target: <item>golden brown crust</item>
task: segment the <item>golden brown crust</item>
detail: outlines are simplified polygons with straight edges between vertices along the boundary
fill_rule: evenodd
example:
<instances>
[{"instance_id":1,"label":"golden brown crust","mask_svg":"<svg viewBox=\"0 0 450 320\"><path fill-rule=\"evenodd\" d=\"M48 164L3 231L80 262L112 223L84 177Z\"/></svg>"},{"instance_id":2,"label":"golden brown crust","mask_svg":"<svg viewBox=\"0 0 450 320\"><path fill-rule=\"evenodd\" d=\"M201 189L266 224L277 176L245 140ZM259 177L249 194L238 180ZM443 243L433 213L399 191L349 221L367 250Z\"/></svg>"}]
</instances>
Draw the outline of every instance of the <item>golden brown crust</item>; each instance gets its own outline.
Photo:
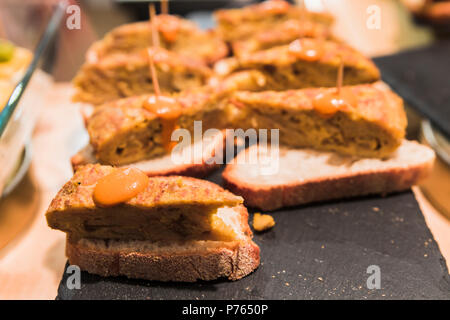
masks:
<instances>
[{"instance_id":1,"label":"golden brown crust","mask_svg":"<svg viewBox=\"0 0 450 320\"><path fill-rule=\"evenodd\" d=\"M355 105L341 107L333 114L325 116L314 107L313 100L320 93L334 92L332 88L315 88L296 90L252 92L236 92L230 100L236 107L235 122L240 124L241 128L279 129L279 138L280 144L294 147L311 147L320 150L330 150L342 153L366 157L385 157L394 151L400 144L404 136L407 122L402 99L381 83L343 87L357 100Z\"/></svg>"},{"instance_id":2,"label":"golden brown crust","mask_svg":"<svg viewBox=\"0 0 450 320\"><path fill-rule=\"evenodd\" d=\"M176 16L170 15L159 15L155 17L156 28L159 32L160 45L166 49L188 57L195 60L199 60L206 64L210 64L226 56L228 52L228 48L224 42L212 32L200 30L194 23ZM101 40L92 45L86 54L87 61L94 62L99 60L110 54L119 52L128 53L148 47L152 45L152 37L150 23L148 21L126 24L118 27L112 30Z\"/></svg>"},{"instance_id":3,"label":"golden brown crust","mask_svg":"<svg viewBox=\"0 0 450 320\"><path fill-rule=\"evenodd\" d=\"M340 112L348 113L350 118L354 119L363 120L374 123L384 128L392 134L393 138L399 141L404 138L407 121L403 106L403 100L396 94L387 88L381 83L367 84L345 87L357 100L357 104L350 106L341 106ZM239 108L245 107L257 110L263 105L275 111L310 111L314 110L313 99L320 93L334 92L335 88L308 88L307 89L280 91L248 92L237 92L233 95L232 100Z\"/></svg>"},{"instance_id":4,"label":"golden brown crust","mask_svg":"<svg viewBox=\"0 0 450 320\"><path fill-rule=\"evenodd\" d=\"M380 79L380 72L371 59L367 58L361 53L343 42L327 41L321 39L303 38L297 40L301 47L308 47L317 48L321 53L317 61L312 62L307 60L302 56L292 53L289 45L283 45L242 55L237 60L235 68L229 71L250 70L257 70L265 74L268 83L261 90L276 90L297 89L309 87L332 87L336 86L337 71L341 62L344 64L343 85L350 85L375 82Z\"/></svg>"},{"instance_id":5,"label":"golden brown crust","mask_svg":"<svg viewBox=\"0 0 450 320\"><path fill-rule=\"evenodd\" d=\"M234 206L242 202L242 198L234 195L215 184L205 180L201 180L188 177L174 176L167 177L150 177L147 188L131 199L124 204L131 207L150 208L158 206L190 204L207 205L211 205L219 207L226 206ZM76 209L94 210L97 207L93 199L93 193L97 181L111 172L116 169L110 166L102 166L97 164L83 166L77 170L71 180L65 184L52 201L47 211L46 216L51 216L56 212L64 212L65 210Z\"/></svg>"},{"instance_id":6,"label":"golden brown crust","mask_svg":"<svg viewBox=\"0 0 450 320\"><path fill-rule=\"evenodd\" d=\"M267 30L275 27L279 24L287 20L306 20L321 23L327 25L331 25L334 19L330 14L310 12L297 6L293 6L285 1L264 1L264 2L237 9L222 9L214 12L214 16L218 23L218 30L223 39L230 41L247 38L261 30Z\"/></svg>"},{"instance_id":7,"label":"golden brown crust","mask_svg":"<svg viewBox=\"0 0 450 320\"><path fill-rule=\"evenodd\" d=\"M149 99L151 95L141 95L113 101L98 107L87 121L86 126L95 155L99 162L103 164L122 165L168 155L161 137L162 125L160 116L144 108L145 101ZM188 130L192 135L194 128L194 121L202 120L202 131L212 128L224 128L227 121L225 113L226 101L226 94L207 86L192 90L187 90L177 95L171 96L180 107L181 113L176 121L179 128Z\"/></svg>"},{"instance_id":8,"label":"golden brown crust","mask_svg":"<svg viewBox=\"0 0 450 320\"><path fill-rule=\"evenodd\" d=\"M287 20L268 30L263 30L253 35L251 38L232 42L232 47L234 55L241 57L246 54L249 54L253 52L268 49L277 46L286 45L299 38L312 38L327 39L331 40L336 38L332 34L330 27L322 24L311 21L291 20Z\"/></svg>"},{"instance_id":9,"label":"golden brown crust","mask_svg":"<svg viewBox=\"0 0 450 320\"><path fill-rule=\"evenodd\" d=\"M113 157L116 153L122 159L126 158L127 153L125 149L126 143L121 142L118 137L123 136L123 140L126 140L128 132L133 132L136 140L138 131L141 135L139 137L143 140L147 141L147 146L139 146L140 152L146 152L145 147L153 147L150 143L156 143L151 139L155 132L159 126L159 120L157 115L142 107L144 103L151 95L141 95L118 100L99 106L87 120L86 126L90 139L90 143L94 149L96 156L102 163L109 164L122 164L117 161L113 162ZM126 159L126 162L138 161L136 151L130 151L130 159ZM117 150L113 150L115 145Z\"/></svg>"},{"instance_id":10,"label":"golden brown crust","mask_svg":"<svg viewBox=\"0 0 450 320\"><path fill-rule=\"evenodd\" d=\"M329 41L321 39L304 38L299 40L300 46L317 48L322 49L323 54L320 55L319 63L328 64L338 67L342 58L345 67L356 67L369 69L375 76L379 77L379 73L374 63L357 50L344 43ZM262 50L249 55L247 55L239 59L241 67L251 69L259 65L289 65L303 58L291 53L288 45L284 45L266 50Z\"/></svg>"},{"instance_id":11,"label":"golden brown crust","mask_svg":"<svg viewBox=\"0 0 450 320\"><path fill-rule=\"evenodd\" d=\"M354 173L350 171L343 174L330 175L322 178L304 180L299 176L298 181L281 184L276 182L272 185L247 182L245 177L236 174L236 165L229 163L223 173L223 179L225 187L235 194L241 195L244 199L245 205L266 211L309 203L374 194L384 195L395 192L406 190L424 179L432 169L434 161L434 156L432 151L424 146L427 150L422 160L418 158L415 164L399 164L390 168L377 168L375 164L370 170ZM293 171L292 176L299 175Z\"/></svg>"},{"instance_id":12,"label":"golden brown crust","mask_svg":"<svg viewBox=\"0 0 450 320\"><path fill-rule=\"evenodd\" d=\"M220 278L227 278L231 280L237 280L251 273L260 265L260 249L251 239L236 241L232 243L218 243L215 248L206 249L202 247L192 250L180 248L177 252L160 250L159 252L122 251L88 246L68 238L66 244L66 253L70 264L79 266L82 270L103 276L125 276L131 278L162 281L194 282L198 280L212 280Z\"/></svg>"},{"instance_id":13,"label":"golden brown crust","mask_svg":"<svg viewBox=\"0 0 450 320\"><path fill-rule=\"evenodd\" d=\"M84 64L73 81L76 90L73 100L75 101L99 104L109 101L126 97L153 92L154 88L149 69L149 59L147 50L143 49L128 54L116 53L109 55L96 62ZM152 48L153 56L161 90L166 93L171 93L200 86L206 83L211 74L211 70L204 64L194 60L166 50L162 48Z\"/></svg>"}]
</instances>

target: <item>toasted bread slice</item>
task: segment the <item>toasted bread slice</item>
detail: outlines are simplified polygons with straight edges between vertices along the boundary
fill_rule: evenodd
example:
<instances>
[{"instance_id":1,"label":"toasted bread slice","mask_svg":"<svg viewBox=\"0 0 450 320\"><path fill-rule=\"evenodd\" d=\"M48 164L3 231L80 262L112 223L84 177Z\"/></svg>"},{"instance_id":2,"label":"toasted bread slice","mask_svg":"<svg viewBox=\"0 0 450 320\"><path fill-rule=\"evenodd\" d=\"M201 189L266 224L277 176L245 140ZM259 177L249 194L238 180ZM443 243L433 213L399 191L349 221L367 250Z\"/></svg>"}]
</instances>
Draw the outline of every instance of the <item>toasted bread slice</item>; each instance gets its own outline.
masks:
<instances>
[{"instance_id":1,"label":"toasted bread slice","mask_svg":"<svg viewBox=\"0 0 450 320\"><path fill-rule=\"evenodd\" d=\"M149 177L148 185L138 195L119 205L106 207L98 205L94 200L93 196L96 184L99 180L118 169L109 166L93 165L87 165L77 170L71 180L65 184L55 197L49 207L46 214L48 225L52 228L61 230L79 238L120 239L163 241L202 240L231 241L242 236L252 234L248 227L237 235L232 224L244 221L241 212L240 205L243 201L241 197L236 196L214 184L208 181L179 176L161 177ZM229 223L226 219L234 222Z\"/></svg>"},{"instance_id":2,"label":"toasted bread slice","mask_svg":"<svg viewBox=\"0 0 450 320\"><path fill-rule=\"evenodd\" d=\"M237 111L234 115L234 122L239 124L241 128L279 129L279 140L281 144L294 147L310 147L321 150L329 150L347 154L365 157L385 157L394 151L400 144L404 136L407 122L402 99L382 83L369 84L345 87L341 90L354 98L353 105L343 105L329 114L323 114L323 110L318 109L313 100L321 93L325 94L336 90L331 88L315 88L285 91L243 92L237 92L231 97Z\"/></svg>"},{"instance_id":3,"label":"toasted bread slice","mask_svg":"<svg viewBox=\"0 0 450 320\"><path fill-rule=\"evenodd\" d=\"M163 156L167 154L162 136L163 122L160 116L142 107L151 95L142 95L110 102L98 107L89 118L86 125L90 138L90 142L95 151L95 155L99 162L103 164L122 165ZM194 129L194 121L201 121L202 129L206 130L212 128L223 128L227 120L223 113L226 101L222 101L222 97L206 87L193 91L185 91L181 94L172 96L181 108L181 114L176 120L175 126L193 133Z\"/></svg>"},{"instance_id":4,"label":"toasted bread slice","mask_svg":"<svg viewBox=\"0 0 450 320\"><path fill-rule=\"evenodd\" d=\"M147 187L131 199L123 203L108 207L98 206L92 197L98 181L118 169L108 166L88 165L80 168L69 182L65 184L55 197L47 210L46 217L49 226L67 233L66 252L70 263L78 266L83 270L104 276L127 276L131 278L165 281L182 281L211 280L223 277L236 280L250 273L259 266L259 247L251 240L252 234L248 224L248 213L245 207L241 205L243 199L208 181L184 177L157 177L149 178Z\"/></svg>"},{"instance_id":5,"label":"toasted bread slice","mask_svg":"<svg viewBox=\"0 0 450 320\"><path fill-rule=\"evenodd\" d=\"M331 25L334 19L330 14L311 12L297 6L294 6L285 1L264 1L264 2L237 9L223 9L215 11L214 16L217 21L219 34L227 41L233 41L248 38L263 30L268 30L276 28L279 24L289 20L306 20L321 23L327 25Z\"/></svg>"},{"instance_id":6,"label":"toasted bread slice","mask_svg":"<svg viewBox=\"0 0 450 320\"><path fill-rule=\"evenodd\" d=\"M96 62L84 64L73 81L76 91L73 97L74 101L100 104L116 99L153 92L154 88L149 69L149 52L145 49L129 53L117 53L108 55ZM162 48L151 48L156 68L160 87L163 92L168 93L178 92L187 89L198 87L206 83L211 74L211 70L204 64L173 52L168 51Z\"/></svg>"},{"instance_id":7,"label":"toasted bread slice","mask_svg":"<svg viewBox=\"0 0 450 320\"><path fill-rule=\"evenodd\" d=\"M82 239L69 239L66 243L66 254L71 265L76 265L87 272L104 276L124 276L132 278L161 281L194 282L198 280L214 280L220 278L226 278L230 280L237 280L253 272L260 265L260 248L249 238L230 242L212 241L194 241L168 244L145 241L120 240Z\"/></svg>"},{"instance_id":8,"label":"toasted bread slice","mask_svg":"<svg viewBox=\"0 0 450 320\"><path fill-rule=\"evenodd\" d=\"M265 76L265 83L258 90L275 90L280 91L290 89L298 89L312 87L335 87L339 66L342 60L344 66L343 85L351 85L375 82L380 79L380 73L374 62L345 43L309 38L302 38L288 45L279 46L224 60L218 61L213 68L218 76L225 77L231 72L246 70L256 70ZM301 55L295 53L296 47L303 48L313 48L318 54L317 58L311 60L307 54Z\"/></svg>"},{"instance_id":9,"label":"toasted bread slice","mask_svg":"<svg viewBox=\"0 0 450 320\"><path fill-rule=\"evenodd\" d=\"M299 38L312 38L327 39L331 40L336 39L332 34L330 26L315 22L306 20L286 20L273 28L268 30L263 30L255 34L251 37L247 39L235 41L232 44L233 54L238 57L257 51L265 50L274 47L288 44Z\"/></svg>"},{"instance_id":10,"label":"toasted bread slice","mask_svg":"<svg viewBox=\"0 0 450 320\"><path fill-rule=\"evenodd\" d=\"M389 157L385 159L361 158L340 155L332 152L323 152L310 149L298 149L280 148L278 159L274 158L267 161L255 161L250 163L245 159L256 159L258 154L266 154L264 148L259 149L256 145L239 153L234 163L228 165L223 173L224 185L233 192L244 197L246 205L264 210L274 210L279 208L321 201L374 194L384 194L405 190L418 183L427 176L432 168L435 157L434 152L429 148L416 142L404 140L400 147ZM267 163L276 166L267 171Z\"/></svg>"},{"instance_id":11,"label":"toasted bread slice","mask_svg":"<svg viewBox=\"0 0 450 320\"><path fill-rule=\"evenodd\" d=\"M146 173L149 176L163 176L176 175L196 177L200 178L205 176L215 169L220 166L220 162L216 161L216 152L224 149L226 141L224 132L220 132L209 137L203 137L203 140L195 142L189 146L187 146L188 150L183 149L179 151L180 158L167 154L156 158L140 161L126 165L128 167L135 167ZM98 163L93 147L89 144L71 158L72 169L76 171L78 167L90 164ZM200 149L198 144L202 144ZM201 152L196 151L201 150Z\"/></svg>"},{"instance_id":12,"label":"toasted bread slice","mask_svg":"<svg viewBox=\"0 0 450 320\"><path fill-rule=\"evenodd\" d=\"M160 45L164 48L195 60L199 60L207 64L213 63L227 55L228 51L227 45L216 35L212 32L204 31L200 29L193 23L189 21L173 15L166 15L162 14L155 17L156 28L159 33ZM117 53L129 53L141 50L153 45L150 22L146 21L127 24L118 27L109 32L103 39L93 44L87 53L86 57L87 61L92 63L104 58L106 55Z\"/></svg>"}]
</instances>

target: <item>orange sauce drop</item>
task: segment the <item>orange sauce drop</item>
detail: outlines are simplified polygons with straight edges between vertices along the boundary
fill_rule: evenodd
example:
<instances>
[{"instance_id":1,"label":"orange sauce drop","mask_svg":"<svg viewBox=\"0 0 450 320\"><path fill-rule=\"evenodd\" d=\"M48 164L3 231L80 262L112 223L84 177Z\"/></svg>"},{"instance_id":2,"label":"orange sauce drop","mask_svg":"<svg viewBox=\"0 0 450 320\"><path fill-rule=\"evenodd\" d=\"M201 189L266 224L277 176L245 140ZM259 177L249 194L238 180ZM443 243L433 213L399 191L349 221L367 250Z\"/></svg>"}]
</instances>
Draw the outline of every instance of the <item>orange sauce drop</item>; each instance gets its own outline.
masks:
<instances>
[{"instance_id":1,"label":"orange sauce drop","mask_svg":"<svg viewBox=\"0 0 450 320\"><path fill-rule=\"evenodd\" d=\"M339 93L338 91L333 91L325 93L319 93L313 100L313 105L315 110L325 117L330 117L334 115L338 111L347 109L357 105L357 99L353 93L349 90L342 89Z\"/></svg>"},{"instance_id":2,"label":"orange sauce drop","mask_svg":"<svg viewBox=\"0 0 450 320\"><path fill-rule=\"evenodd\" d=\"M169 97L163 96L155 96L150 97L144 104L144 108L155 114L159 116L162 126L162 139L163 145L167 152L170 152L176 144L176 142L171 140L172 132L178 128L177 121L181 113L181 109L179 105L175 99Z\"/></svg>"},{"instance_id":3,"label":"orange sauce drop","mask_svg":"<svg viewBox=\"0 0 450 320\"><path fill-rule=\"evenodd\" d=\"M145 173L135 168L121 168L115 170L109 174L100 179L97 183L94 190L93 196L95 203L101 206L113 206L130 200L147 187L149 179Z\"/></svg>"},{"instance_id":4,"label":"orange sauce drop","mask_svg":"<svg viewBox=\"0 0 450 320\"><path fill-rule=\"evenodd\" d=\"M289 52L297 57L307 61L311 61L312 62L320 60L323 54L323 49L314 42L303 42L303 44L300 40L296 40L290 44L289 47Z\"/></svg>"},{"instance_id":5,"label":"orange sauce drop","mask_svg":"<svg viewBox=\"0 0 450 320\"><path fill-rule=\"evenodd\" d=\"M290 5L288 2L281 0L269 0L262 2L259 7L262 12L265 12L271 14L281 14L285 13L290 9Z\"/></svg>"},{"instance_id":6,"label":"orange sauce drop","mask_svg":"<svg viewBox=\"0 0 450 320\"><path fill-rule=\"evenodd\" d=\"M168 20L164 20L164 24L159 24L159 29L161 33L165 40L172 43L176 41L179 31L180 26L178 21L174 19L166 19Z\"/></svg>"}]
</instances>

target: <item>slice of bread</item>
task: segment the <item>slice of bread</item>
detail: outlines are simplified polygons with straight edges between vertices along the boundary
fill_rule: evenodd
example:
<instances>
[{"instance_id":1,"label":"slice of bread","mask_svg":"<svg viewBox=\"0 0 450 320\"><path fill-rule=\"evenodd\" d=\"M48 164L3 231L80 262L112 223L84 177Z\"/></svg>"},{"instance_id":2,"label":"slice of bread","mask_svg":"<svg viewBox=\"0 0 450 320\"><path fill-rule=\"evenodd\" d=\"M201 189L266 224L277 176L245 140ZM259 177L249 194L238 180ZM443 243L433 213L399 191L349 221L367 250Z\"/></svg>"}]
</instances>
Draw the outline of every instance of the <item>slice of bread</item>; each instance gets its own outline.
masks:
<instances>
[{"instance_id":1,"label":"slice of bread","mask_svg":"<svg viewBox=\"0 0 450 320\"><path fill-rule=\"evenodd\" d=\"M260 262L259 248L252 240L252 233L249 227L247 209L241 204L243 199L208 181L184 177L151 177L145 189L132 198L123 203L108 207L98 206L92 197L98 180L117 170L111 166L88 165L79 169L69 182L65 184L55 197L47 210L46 216L49 227L67 232L66 251L70 264L79 266L82 270L103 276L124 276L143 279L163 281L182 281L211 280L225 277L231 280L240 279L257 268Z\"/></svg>"},{"instance_id":2,"label":"slice of bread","mask_svg":"<svg viewBox=\"0 0 450 320\"><path fill-rule=\"evenodd\" d=\"M84 64L73 80L76 91L72 99L77 102L86 102L94 104L100 104L121 98L154 92L154 87L149 69L149 52L145 49L129 53L116 53L108 55L96 62ZM203 63L164 49L151 47L161 91L165 93L171 93L192 88L196 88L206 83L211 74L211 70Z\"/></svg>"},{"instance_id":3,"label":"slice of bread","mask_svg":"<svg viewBox=\"0 0 450 320\"><path fill-rule=\"evenodd\" d=\"M90 142L94 149L97 158L102 164L122 165L162 156L168 153L164 145L163 132L164 121L160 115L145 108L145 104L152 95L139 95L110 102L96 108L92 115L87 119L86 126L90 138ZM189 130L191 143L194 137L194 121L201 121L201 127L202 131L212 128L223 128L227 120L224 114L224 108L226 101L223 97L223 93L217 91L209 87L202 87L195 90L188 90L176 95L170 96L180 108L180 114L173 124L177 128ZM183 135L183 143L185 143Z\"/></svg>"},{"instance_id":4,"label":"slice of bread","mask_svg":"<svg viewBox=\"0 0 450 320\"><path fill-rule=\"evenodd\" d=\"M77 170L71 180L65 184L52 201L46 213L47 222L50 227L69 233L79 238L126 239L161 241L190 240L224 240L237 239L232 226L223 219L223 215L227 217L237 225L245 225L246 220L242 218L243 214L238 215L233 208L239 207L243 199L208 181L179 176L161 177L150 177L144 189L131 199L117 205L105 207L94 202L94 191L99 180L118 169L109 166L87 165ZM248 227L243 231L247 234L252 234Z\"/></svg>"},{"instance_id":5,"label":"slice of bread","mask_svg":"<svg viewBox=\"0 0 450 320\"><path fill-rule=\"evenodd\" d=\"M390 157L383 159L359 158L341 155L331 152L323 152L310 149L299 149L279 148L279 160L269 158L268 162L255 161L245 164L246 159L254 159L259 154L264 154L264 149L253 146L239 153L234 162L228 165L223 173L224 185L234 193L243 196L246 205L264 210L274 210L279 208L321 201L373 194L384 194L405 190L416 184L429 174L435 158L434 152L429 148L416 142L404 140L400 146ZM271 163L273 172L267 171L266 163Z\"/></svg>"},{"instance_id":6,"label":"slice of bread","mask_svg":"<svg viewBox=\"0 0 450 320\"><path fill-rule=\"evenodd\" d=\"M288 44L299 38L307 38L334 39L329 26L311 21L292 19L279 24L273 28L268 30L263 30L257 33L252 37L248 39L232 42L232 48L234 55L240 57L246 54L257 51L268 49L277 46Z\"/></svg>"},{"instance_id":7,"label":"slice of bread","mask_svg":"<svg viewBox=\"0 0 450 320\"><path fill-rule=\"evenodd\" d=\"M231 41L248 38L263 30L269 30L275 28L280 24L288 20L295 20L310 21L324 24L328 26L332 24L334 20L333 16L327 13L312 12L298 6L295 6L286 1L272 1L271 0L239 8L215 10L214 15L218 25L217 28L221 37L227 41Z\"/></svg>"},{"instance_id":8,"label":"slice of bread","mask_svg":"<svg viewBox=\"0 0 450 320\"><path fill-rule=\"evenodd\" d=\"M259 129L279 129L279 138L280 144L296 148L309 147L320 150L331 151L363 157L385 157L394 151L400 144L404 138L407 121L402 99L381 82L376 83L342 87L342 91L354 99L350 105L342 105L333 109L329 114L325 114L315 103L315 98L321 94L333 93L335 89L329 88L313 88L283 91L243 92L236 92L231 98L232 104L236 106L232 121L239 127L246 129L252 128Z\"/></svg>"},{"instance_id":9,"label":"slice of bread","mask_svg":"<svg viewBox=\"0 0 450 320\"><path fill-rule=\"evenodd\" d=\"M161 281L194 282L198 280L213 280L221 278L226 278L230 280L237 280L253 272L260 265L260 248L249 238L230 242L212 241L194 241L186 243L158 244L147 241L117 240L85 239L74 240L69 237L66 243L66 254L71 265L77 265L83 270L93 274L104 276L124 276L132 278Z\"/></svg>"},{"instance_id":10,"label":"slice of bread","mask_svg":"<svg viewBox=\"0 0 450 320\"><path fill-rule=\"evenodd\" d=\"M315 87L335 87L339 67L342 61L344 67L343 80L343 85L351 85L375 82L380 79L380 73L373 61L345 43L311 38L301 38L287 45L278 46L268 49L254 52L237 57L229 58L217 62L213 68L216 75L224 77L227 73L245 70L256 70L263 74L265 82L258 90L273 90L282 91L290 89L297 89ZM317 52L317 57L312 60L308 54L296 54L296 48L310 52Z\"/></svg>"},{"instance_id":11,"label":"slice of bread","mask_svg":"<svg viewBox=\"0 0 450 320\"><path fill-rule=\"evenodd\" d=\"M175 157L173 158L169 153L153 159L143 160L119 167L135 167L146 173L149 176L163 176L178 175L202 178L220 166L221 162L216 160L221 160L223 156L221 153L226 147L225 133L223 131L211 136L203 136L203 140L195 142L187 147L181 149L180 154L181 158ZM71 158L72 169L76 171L78 167L85 165L99 163L95 155L93 147L89 144ZM197 153L201 144L202 151ZM217 155L221 159L216 159Z\"/></svg>"}]
</instances>

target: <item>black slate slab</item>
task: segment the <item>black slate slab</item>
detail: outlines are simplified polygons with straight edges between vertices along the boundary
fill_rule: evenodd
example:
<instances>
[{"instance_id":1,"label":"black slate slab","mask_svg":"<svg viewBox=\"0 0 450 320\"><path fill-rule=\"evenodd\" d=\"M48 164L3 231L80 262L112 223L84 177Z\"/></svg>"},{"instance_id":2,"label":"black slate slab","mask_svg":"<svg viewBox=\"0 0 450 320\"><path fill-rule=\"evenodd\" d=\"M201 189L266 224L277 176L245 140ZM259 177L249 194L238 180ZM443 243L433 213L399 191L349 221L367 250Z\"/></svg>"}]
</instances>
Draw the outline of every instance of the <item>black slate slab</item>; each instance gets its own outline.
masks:
<instances>
[{"instance_id":1,"label":"black slate slab","mask_svg":"<svg viewBox=\"0 0 450 320\"><path fill-rule=\"evenodd\" d=\"M383 80L389 84L394 90L404 98L406 102L424 116L430 119L434 125L448 137L450 137L450 40L443 40L428 47L412 50L389 56L378 58L374 60L378 67L380 68Z\"/></svg>"},{"instance_id":2,"label":"black slate slab","mask_svg":"<svg viewBox=\"0 0 450 320\"><path fill-rule=\"evenodd\" d=\"M384 198L372 197L305 206L275 211L273 215L277 224L272 230L255 235L254 239L262 249L261 266L252 274L236 282L223 281L205 282L190 284L149 282L124 278L104 278L82 272L82 289L68 290L66 284L68 274L64 274L58 290L57 299L345 299L450 299L450 279L445 261L428 228L413 194L409 191ZM379 265L381 273L381 289L367 289L367 268L372 265ZM220 170L209 179L220 184Z\"/></svg>"}]
</instances>

